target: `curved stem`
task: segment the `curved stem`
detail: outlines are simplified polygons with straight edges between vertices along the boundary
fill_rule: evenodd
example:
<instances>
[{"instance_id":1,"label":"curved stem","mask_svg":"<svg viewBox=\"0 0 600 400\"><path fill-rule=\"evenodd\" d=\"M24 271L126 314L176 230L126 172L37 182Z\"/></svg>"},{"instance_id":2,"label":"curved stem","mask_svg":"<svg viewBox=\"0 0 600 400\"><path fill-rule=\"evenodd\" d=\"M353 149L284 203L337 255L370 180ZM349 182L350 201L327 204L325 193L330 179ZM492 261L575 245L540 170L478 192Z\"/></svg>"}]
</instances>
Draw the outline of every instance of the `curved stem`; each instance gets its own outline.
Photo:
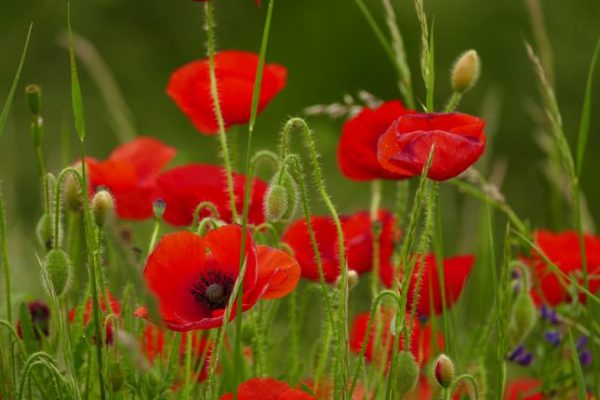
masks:
<instances>
[{"instance_id":1,"label":"curved stem","mask_svg":"<svg viewBox=\"0 0 600 400\"><path fill-rule=\"evenodd\" d=\"M465 374L458 376L454 381L449 389L447 390L448 394L448 398L451 398L452 394L456 389L457 388L459 383L464 380L468 380L471 384L472 385L474 390L473 391L475 398L475 400L479 400L479 390L478 385L476 380L472 375L468 374Z\"/></svg>"},{"instance_id":2,"label":"curved stem","mask_svg":"<svg viewBox=\"0 0 600 400\"><path fill-rule=\"evenodd\" d=\"M82 177L76 169L72 167L67 167L59 174L55 182L54 197L54 215L53 224L54 222L53 231L54 233L53 248L57 249L60 248L61 242L60 231L60 227L62 211L62 201L61 203L62 186L64 179L66 179L67 174L72 174L81 188L84 188ZM82 197L87 195L87 191L82 189ZM86 202L85 198L81 201Z\"/></svg>"}]
</instances>

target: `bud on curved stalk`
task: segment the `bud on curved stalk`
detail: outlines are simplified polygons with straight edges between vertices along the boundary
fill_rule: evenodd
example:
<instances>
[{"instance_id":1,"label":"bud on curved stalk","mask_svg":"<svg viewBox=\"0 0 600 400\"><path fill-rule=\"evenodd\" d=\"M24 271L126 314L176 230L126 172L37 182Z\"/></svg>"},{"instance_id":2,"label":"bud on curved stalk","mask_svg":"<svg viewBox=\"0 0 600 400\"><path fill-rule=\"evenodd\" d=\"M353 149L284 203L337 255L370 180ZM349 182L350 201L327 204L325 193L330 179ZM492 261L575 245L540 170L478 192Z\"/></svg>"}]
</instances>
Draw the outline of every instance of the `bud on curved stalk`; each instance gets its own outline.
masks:
<instances>
[{"instance_id":1,"label":"bud on curved stalk","mask_svg":"<svg viewBox=\"0 0 600 400\"><path fill-rule=\"evenodd\" d=\"M276 183L272 183L269 187L265 196L264 203L264 209L266 220L274 222L281 221L286 213L288 208L288 196L285 187Z\"/></svg>"},{"instance_id":2,"label":"bud on curved stalk","mask_svg":"<svg viewBox=\"0 0 600 400\"><path fill-rule=\"evenodd\" d=\"M49 250L53 247L53 231L52 218L49 213L44 213L41 217L38 222L36 228L36 236L43 247Z\"/></svg>"},{"instance_id":3,"label":"bud on curved stalk","mask_svg":"<svg viewBox=\"0 0 600 400\"><path fill-rule=\"evenodd\" d=\"M455 370L453 362L445 354L441 354L436 360L434 364L434 376L439 385L445 389L447 389L452 385L454 378L455 374Z\"/></svg>"},{"instance_id":4,"label":"bud on curved stalk","mask_svg":"<svg viewBox=\"0 0 600 400\"><path fill-rule=\"evenodd\" d=\"M358 284L359 280L359 276L357 272L357 271L350 269L348 271L348 286L350 290L352 289Z\"/></svg>"},{"instance_id":5,"label":"bud on curved stalk","mask_svg":"<svg viewBox=\"0 0 600 400\"><path fill-rule=\"evenodd\" d=\"M34 84L30 84L25 87L25 92L27 100L28 105L31 112L35 115L39 115L41 111L41 89L38 85Z\"/></svg>"},{"instance_id":6,"label":"bud on curved stalk","mask_svg":"<svg viewBox=\"0 0 600 400\"><path fill-rule=\"evenodd\" d=\"M153 202L153 212L155 219L160 221L163 217L166 210L166 204L164 200L162 199L158 199Z\"/></svg>"},{"instance_id":7,"label":"bud on curved stalk","mask_svg":"<svg viewBox=\"0 0 600 400\"><path fill-rule=\"evenodd\" d=\"M69 173L64 179L63 188L63 193L65 204L69 210L77 213L81 211L82 207L82 190L79 183L77 179L73 174ZM73 167L81 174L82 170L81 161Z\"/></svg>"},{"instance_id":8,"label":"bud on curved stalk","mask_svg":"<svg viewBox=\"0 0 600 400\"><path fill-rule=\"evenodd\" d=\"M44 266L50 285L46 285L46 289L49 294L59 297L67 291L70 284L71 272L71 264L68 256L61 248L56 248L49 251L44 260Z\"/></svg>"},{"instance_id":9,"label":"bud on curved stalk","mask_svg":"<svg viewBox=\"0 0 600 400\"><path fill-rule=\"evenodd\" d=\"M295 212L299 202L299 190L298 186L296 182L290 173L286 170L284 173L282 181L283 186L286 188L288 199L288 203L287 212L283 215L284 220L288 220L292 218Z\"/></svg>"},{"instance_id":10,"label":"bud on curved stalk","mask_svg":"<svg viewBox=\"0 0 600 400\"><path fill-rule=\"evenodd\" d=\"M103 227L105 224L107 219L114 208L114 201L112 195L106 190L99 190L92 199L91 206L92 213L95 222L98 227Z\"/></svg>"},{"instance_id":11,"label":"bud on curved stalk","mask_svg":"<svg viewBox=\"0 0 600 400\"><path fill-rule=\"evenodd\" d=\"M512 308L508 328L509 339L513 347L523 342L531 332L536 324L537 316L537 312L534 301L528 291L529 290L522 290L517 296Z\"/></svg>"},{"instance_id":12,"label":"bud on curved stalk","mask_svg":"<svg viewBox=\"0 0 600 400\"><path fill-rule=\"evenodd\" d=\"M414 389L418 382L419 374L419 367L415 360L415 359L411 352L407 351L404 351L399 354L398 359L399 368L398 373L398 392L401 396L409 392Z\"/></svg>"},{"instance_id":13,"label":"bud on curved stalk","mask_svg":"<svg viewBox=\"0 0 600 400\"><path fill-rule=\"evenodd\" d=\"M468 50L458 57L453 66L451 73L451 82L453 90L456 93L462 94L470 89L475 85L479 78L480 72L480 59L478 53L474 50Z\"/></svg>"}]
</instances>

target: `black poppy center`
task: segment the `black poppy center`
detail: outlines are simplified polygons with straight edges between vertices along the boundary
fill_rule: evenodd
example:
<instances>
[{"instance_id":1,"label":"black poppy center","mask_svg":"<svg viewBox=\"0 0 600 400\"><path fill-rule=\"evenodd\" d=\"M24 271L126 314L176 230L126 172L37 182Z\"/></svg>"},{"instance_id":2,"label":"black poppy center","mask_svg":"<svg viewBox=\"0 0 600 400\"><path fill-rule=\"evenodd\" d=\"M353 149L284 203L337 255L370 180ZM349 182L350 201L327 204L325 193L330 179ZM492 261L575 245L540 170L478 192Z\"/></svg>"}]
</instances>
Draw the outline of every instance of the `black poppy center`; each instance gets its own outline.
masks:
<instances>
[{"instance_id":1,"label":"black poppy center","mask_svg":"<svg viewBox=\"0 0 600 400\"><path fill-rule=\"evenodd\" d=\"M233 289L234 279L228 275L218 271L210 271L200 275L193 284L191 289L191 293L198 304L207 309L212 310L222 309L226 307Z\"/></svg>"}]
</instances>

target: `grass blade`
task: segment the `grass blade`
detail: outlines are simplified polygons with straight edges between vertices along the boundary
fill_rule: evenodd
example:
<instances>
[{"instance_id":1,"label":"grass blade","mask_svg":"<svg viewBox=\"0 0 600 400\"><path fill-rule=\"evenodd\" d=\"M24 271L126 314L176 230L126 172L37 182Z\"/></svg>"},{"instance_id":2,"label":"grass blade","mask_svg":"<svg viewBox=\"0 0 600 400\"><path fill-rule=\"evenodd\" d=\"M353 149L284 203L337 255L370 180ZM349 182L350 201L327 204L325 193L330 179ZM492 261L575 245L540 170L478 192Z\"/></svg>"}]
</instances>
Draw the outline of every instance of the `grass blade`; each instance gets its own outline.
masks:
<instances>
[{"instance_id":1,"label":"grass blade","mask_svg":"<svg viewBox=\"0 0 600 400\"><path fill-rule=\"evenodd\" d=\"M25 58L28 50L29 42L33 26L32 22L29 27L23 51L20 60L18 68L16 73L8 96L3 107L2 111L0 115L0 138L2 134L6 120L12 104L14 96L20 77Z\"/></svg>"},{"instance_id":2,"label":"grass blade","mask_svg":"<svg viewBox=\"0 0 600 400\"><path fill-rule=\"evenodd\" d=\"M72 104L75 123L75 128L80 141L83 142L85 135L84 110L81 90L79 80L75 54L71 21L71 6L69 1L68 6L68 44L70 56L71 86L71 90Z\"/></svg>"},{"instance_id":3,"label":"grass blade","mask_svg":"<svg viewBox=\"0 0 600 400\"><path fill-rule=\"evenodd\" d=\"M577 386L577 397L579 400L583 400L587 399L587 393L585 384L585 380L580 362L577 348L573 338L572 333L569 329L569 345L572 357L574 373Z\"/></svg>"},{"instance_id":4,"label":"grass blade","mask_svg":"<svg viewBox=\"0 0 600 400\"><path fill-rule=\"evenodd\" d=\"M600 53L600 38L597 42L590 66L588 74L580 124L578 137L577 152L577 172L578 176L581 176L582 167L585 154L585 150L588 140L589 128L591 116L592 88L595 69L598 57Z\"/></svg>"}]
</instances>

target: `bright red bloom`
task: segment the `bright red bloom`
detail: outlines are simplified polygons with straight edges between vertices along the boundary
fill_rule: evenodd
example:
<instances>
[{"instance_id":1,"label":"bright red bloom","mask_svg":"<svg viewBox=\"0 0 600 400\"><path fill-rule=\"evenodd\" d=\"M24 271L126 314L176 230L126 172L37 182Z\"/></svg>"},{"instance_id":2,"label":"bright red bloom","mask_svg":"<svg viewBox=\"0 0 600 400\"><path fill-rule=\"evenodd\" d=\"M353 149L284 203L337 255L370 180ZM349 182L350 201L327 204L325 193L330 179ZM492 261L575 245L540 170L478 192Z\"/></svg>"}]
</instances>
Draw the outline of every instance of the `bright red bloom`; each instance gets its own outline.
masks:
<instances>
[{"instance_id":1,"label":"bright red bloom","mask_svg":"<svg viewBox=\"0 0 600 400\"><path fill-rule=\"evenodd\" d=\"M206 164L191 164L174 168L160 175L157 180L160 196L166 202L166 209L163 219L174 226L184 226L192 223L195 210L200 202L209 201L216 206L221 220L228 222L233 222L230 206L227 182L224 167ZM255 178L253 182L248 217L251 224L257 225L264 222L263 199L268 186L264 181ZM246 180L244 175L234 173L233 178L237 212L242 213ZM200 218L208 216L210 211L204 209L200 214Z\"/></svg>"},{"instance_id":2,"label":"bright red bloom","mask_svg":"<svg viewBox=\"0 0 600 400\"><path fill-rule=\"evenodd\" d=\"M106 315L111 313L119 319L121 316L121 308L119 303L110 291L107 295L110 308L106 305L105 296L101 293L99 293L100 307L101 310L100 317L103 321ZM92 318L93 304L93 299L89 298L86 304L83 316L83 320L84 326L87 326L90 322ZM105 337L106 335L105 343L108 345L112 344L114 339L114 333L112 321L109 321L106 326ZM74 308L69 311L68 319L72 323L74 322L76 315L76 309Z\"/></svg>"},{"instance_id":3,"label":"bright red bloom","mask_svg":"<svg viewBox=\"0 0 600 400\"><path fill-rule=\"evenodd\" d=\"M349 179L361 181L384 178L385 179L394 179L407 178L406 174L389 171L383 168L377 158L377 149L380 136L402 115L414 112L406 109L399 100L386 102L374 109L365 108L357 115L345 122L338 147L338 164L343 174Z\"/></svg>"},{"instance_id":4,"label":"bright red bloom","mask_svg":"<svg viewBox=\"0 0 600 400\"><path fill-rule=\"evenodd\" d=\"M179 331L214 328L222 325L224 313L239 273L239 268L242 234L242 228L237 225L227 225L210 231L203 237L186 231L178 232L164 236L148 258L144 272L144 276L149 287L158 300L160 314L169 329ZM284 252L264 246L256 246L248 233L246 243L246 270L243 282L242 312L249 309L262 297L267 299L283 297L295 288L300 276L300 268L297 262ZM231 313L231 320L235 317L237 310L237 301Z\"/></svg>"},{"instance_id":5,"label":"bright red bloom","mask_svg":"<svg viewBox=\"0 0 600 400\"><path fill-rule=\"evenodd\" d=\"M271 378L253 378L239 385L237 389L237 398L240 400L314 400L316 398L303 391L291 388L288 384ZM220 400L232 400L234 397L233 393L227 393L220 398Z\"/></svg>"},{"instance_id":6,"label":"bright red bloom","mask_svg":"<svg viewBox=\"0 0 600 400\"><path fill-rule=\"evenodd\" d=\"M424 259L421 281L421 286L417 308L418 315L430 315L433 313L437 315L443 312L443 306L440 283L436 259L433 254L429 254ZM470 255L445 258L443 269L446 308L450 308L458 299L475 262L474 256ZM418 276L418 271L420 267L418 263L414 269L413 276L409 286L407 307L410 309L412 305L414 290ZM393 285L393 268L384 268L380 269L380 276L385 286L390 287ZM434 301L431 305L431 297Z\"/></svg>"},{"instance_id":7,"label":"bright red bloom","mask_svg":"<svg viewBox=\"0 0 600 400\"><path fill-rule=\"evenodd\" d=\"M232 51L221 51L215 55L215 68L219 92L219 98L222 114L226 128L236 124L244 124L249 121L257 68L259 59L258 55L250 52ZM209 63L208 58L184 65L174 72L167 87L167 93L175 102L201 133L209 135L218 133L218 128L210 86ZM287 72L286 68L275 64L265 64L258 107L259 112L285 87Z\"/></svg>"},{"instance_id":8,"label":"bright red bloom","mask_svg":"<svg viewBox=\"0 0 600 400\"><path fill-rule=\"evenodd\" d=\"M383 168L396 174L408 176L419 176L422 172L430 153L432 146L436 145L431 167L428 172L428 177L434 180L443 181L457 176L477 161L484 151L486 140L484 132L485 121L476 117L459 113L453 113L443 114L434 113L430 114L407 114L397 119L380 138L378 145L378 159Z\"/></svg>"},{"instance_id":9,"label":"bright red bloom","mask_svg":"<svg viewBox=\"0 0 600 400\"><path fill-rule=\"evenodd\" d=\"M535 232L535 243L556 266L567 275L577 278L578 282L583 285L583 276L579 243L578 233L574 231L569 231L558 233L540 230ZM571 295L567 290L571 284L562 277L552 272L537 251L533 250L528 262L532 267L537 284L533 293L544 302L553 306L563 302L571 301ZM590 290L593 294L600 289L600 237L591 235L585 235L584 239L588 269L588 275L590 279ZM585 302L585 295L580 293L580 300Z\"/></svg>"},{"instance_id":10,"label":"bright red bloom","mask_svg":"<svg viewBox=\"0 0 600 400\"><path fill-rule=\"evenodd\" d=\"M365 357L367 361L380 364L385 356L388 363L393 350L393 343L394 337L391 333L391 326L394 316L394 310L385 308L380 311L381 335L379 341L382 347L387 351L381 354L374 354L374 350L376 327L374 322L369 335L365 351ZM420 322L413 320L411 339L411 346L410 350L418 363L425 364L433 355L431 325L422 326ZM360 354L361 348L365 339L370 318L370 312L364 312L356 316L353 323L350 335L350 350L357 355ZM437 342L439 350L443 348L443 338L440 332L437 336ZM404 349L404 341L402 335L399 342L399 350ZM409 315L407 313L406 318L406 323L408 324Z\"/></svg>"},{"instance_id":11,"label":"bright red bloom","mask_svg":"<svg viewBox=\"0 0 600 400\"><path fill-rule=\"evenodd\" d=\"M542 385L540 381L530 378L522 378L511 381L505 391L504 400L540 400L544 398L540 390Z\"/></svg>"},{"instance_id":12,"label":"bright red bloom","mask_svg":"<svg viewBox=\"0 0 600 400\"><path fill-rule=\"evenodd\" d=\"M91 158L85 158L89 169L90 186L93 193L101 186L108 188L115 200L117 214L122 219L139 220L153 217L153 203L158 197L156 179L162 168L168 164L176 154L176 150L172 147L167 146L155 139L147 137L140 137L128 143L120 146L113 151L107 160L101 161Z\"/></svg>"},{"instance_id":13,"label":"bright red bloom","mask_svg":"<svg viewBox=\"0 0 600 400\"><path fill-rule=\"evenodd\" d=\"M192 341L192 369L193 373L199 372L196 378L200 382L206 378L210 361L212 354L212 344L208 346L208 340L202 336L200 332L191 332L183 336L179 350L181 366L184 366L186 354L188 336L191 335ZM148 324L144 329L142 339L143 349L150 362L154 362L158 357L169 358L169 353L165 349L165 344L166 334L165 330L156 325ZM202 361L202 367L199 366Z\"/></svg>"},{"instance_id":14,"label":"bright red bloom","mask_svg":"<svg viewBox=\"0 0 600 400\"><path fill-rule=\"evenodd\" d=\"M362 211L355 214L340 217L344 234L348 268L361 274L372 270L373 250L373 239L370 216L368 212ZM313 216L310 221L314 230L321 258L325 280L330 283L335 282L339 274L339 249L336 228L332 218ZM316 281L320 279L318 268L305 219L301 219L292 224L283 234L282 241L288 244L294 251L295 256L302 268L302 277ZM382 230L380 236L380 266L388 269L393 247L393 243L399 235L394 226L395 220L392 214L386 210L379 210L379 220L382 225Z\"/></svg>"}]
</instances>

